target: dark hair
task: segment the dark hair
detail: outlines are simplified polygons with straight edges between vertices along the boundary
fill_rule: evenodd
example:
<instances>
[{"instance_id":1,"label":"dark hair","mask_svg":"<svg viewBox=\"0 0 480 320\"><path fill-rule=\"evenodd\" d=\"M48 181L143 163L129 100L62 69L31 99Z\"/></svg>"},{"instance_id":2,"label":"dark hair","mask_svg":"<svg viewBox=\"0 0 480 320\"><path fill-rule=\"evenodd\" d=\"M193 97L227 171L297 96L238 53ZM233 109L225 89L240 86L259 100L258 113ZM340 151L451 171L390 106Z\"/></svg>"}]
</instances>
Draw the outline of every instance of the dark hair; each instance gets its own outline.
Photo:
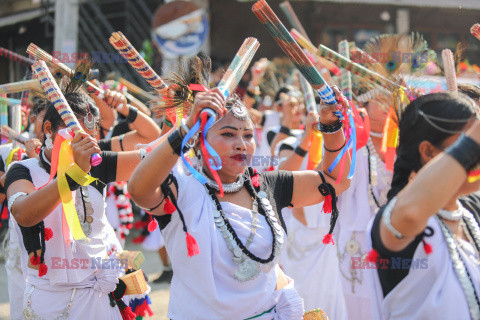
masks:
<instances>
[{"instance_id":1,"label":"dark hair","mask_svg":"<svg viewBox=\"0 0 480 320\"><path fill-rule=\"evenodd\" d=\"M30 116L37 116L43 111L46 109L46 104L47 106L48 101L43 98L38 96L34 96L32 99L32 107L30 112Z\"/></svg>"},{"instance_id":2,"label":"dark hair","mask_svg":"<svg viewBox=\"0 0 480 320\"><path fill-rule=\"evenodd\" d=\"M442 93L435 93L420 97L409 104L402 115L399 127L399 144L397 148L396 160L394 166L394 173L391 186L388 195L389 200L399 193L408 183L411 172L417 172L422 168L419 146L421 142L428 141L436 147L440 147L443 142L455 132L459 132L464 128L468 121L475 116L475 108L472 101L458 94Z\"/></svg>"},{"instance_id":3,"label":"dark hair","mask_svg":"<svg viewBox=\"0 0 480 320\"><path fill-rule=\"evenodd\" d=\"M81 92L73 92L65 94L65 98L67 102L79 121L80 121L88 114L88 108L98 123L99 117L99 110L92 99L87 95ZM64 125L64 123L61 117L51 102L49 102L46 106L47 111L43 121L44 125L46 121L50 121L51 125L52 132L56 132L58 128Z\"/></svg>"},{"instance_id":4,"label":"dark hair","mask_svg":"<svg viewBox=\"0 0 480 320\"><path fill-rule=\"evenodd\" d=\"M283 93L288 94L292 91L292 92L297 90L292 86L290 85L287 85L280 87L276 94L275 93L274 102L277 103L278 103L280 99L281 94Z\"/></svg>"}]
</instances>

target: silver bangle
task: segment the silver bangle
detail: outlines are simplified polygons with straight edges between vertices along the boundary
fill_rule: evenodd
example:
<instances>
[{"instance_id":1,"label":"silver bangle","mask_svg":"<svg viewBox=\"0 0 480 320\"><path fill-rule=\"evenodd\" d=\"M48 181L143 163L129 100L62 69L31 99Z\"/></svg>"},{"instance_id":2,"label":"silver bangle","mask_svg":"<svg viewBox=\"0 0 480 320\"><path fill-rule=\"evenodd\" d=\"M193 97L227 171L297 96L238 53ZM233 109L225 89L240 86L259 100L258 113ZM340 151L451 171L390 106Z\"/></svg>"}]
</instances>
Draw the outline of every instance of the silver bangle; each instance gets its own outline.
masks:
<instances>
[{"instance_id":1,"label":"silver bangle","mask_svg":"<svg viewBox=\"0 0 480 320\"><path fill-rule=\"evenodd\" d=\"M389 231L398 239L403 239L404 235L397 230L391 223L391 214L397 200L397 197L394 197L388 204L385 208L382 215L382 222Z\"/></svg>"},{"instance_id":2,"label":"silver bangle","mask_svg":"<svg viewBox=\"0 0 480 320\"><path fill-rule=\"evenodd\" d=\"M198 135L198 131L192 138L193 139L192 143L186 142L186 145L189 149L194 147L199 134ZM182 119L181 120L181 125L180 125L182 129L185 133L185 136L189 131L190 130L186 124L186 120L184 118Z\"/></svg>"},{"instance_id":3,"label":"silver bangle","mask_svg":"<svg viewBox=\"0 0 480 320\"><path fill-rule=\"evenodd\" d=\"M140 155L140 159L142 160L146 158L144 157L146 157L148 153L147 153L146 149L143 149L143 148L139 150Z\"/></svg>"},{"instance_id":4,"label":"silver bangle","mask_svg":"<svg viewBox=\"0 0 480 320\"><path fill-rule=\"evenodd\" d=\"M28 195L27 193L23 192L18 192L8 198L8 210L10 213L12 212L11 209L16 200L21 196L25 196Z\"/></svg>"}]
</instances>

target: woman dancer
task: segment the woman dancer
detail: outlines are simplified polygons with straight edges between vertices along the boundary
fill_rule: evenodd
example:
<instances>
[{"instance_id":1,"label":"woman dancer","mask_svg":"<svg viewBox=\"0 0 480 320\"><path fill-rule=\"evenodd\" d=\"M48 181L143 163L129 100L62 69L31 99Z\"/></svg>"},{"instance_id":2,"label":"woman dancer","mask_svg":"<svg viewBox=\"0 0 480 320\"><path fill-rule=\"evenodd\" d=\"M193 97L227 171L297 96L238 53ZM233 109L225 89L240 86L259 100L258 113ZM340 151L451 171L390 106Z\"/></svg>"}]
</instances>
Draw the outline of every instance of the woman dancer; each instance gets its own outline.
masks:
<instances>
[{"instance_id":1,"label":"woman dancer","mask_svg":"<svg viewBox=\"0 0 480 320\"><path fill-rule=\"evenodd\" d=\"M371 227L371 241L374 249L368 255L369 260L379 262L378 270L371 270L374 280L374 294L376 301L373 318L390 319L480 319L479 297L480 293L480 266L479 262L480 234L479 224L474 215L463 207L457 199L479 189L479 182L469 183L468 174L480 158L480 124L476 118L474 102L459 96L445 93L437 93L420 97L411 103L400 117L400 142L397 152L391 189L388 194L389 203L379 211Z\"/></svg>"},{"instance_id":2,"label":"woman dancer","mask_svg":"<svg viewBox=\"0 0 480 320\"><path fill-rule=\"evenodd\" d=\"M247 161L254 153L253 124L249 118L247 109L236 99L225 101L218 88L202 93L197 93L189 119L161 145L154 150L135 171L129 184L129 191L133 199L141 206L156 215L172 262L173 276L168 317L175 319L223 319L227 318L246 319L301 319L303 314L303 303L289 280L278 267L276 262L285 239L281 209L288 206L300 207L324 201L326 194L331 194L333 199L348 187L349 181L343 178L340 184L333 185L333 179L322 173L313 171L293 172L278 171L259 174L247 167ZM211 173L207 173L207 182L205 186L200 183L191 175L187 175L177 163L183 137L193 125L195 116L207 108L213 109L220 117L209 131L207 141L216 151L222 160L222 168L217 172L226 192L223 198L219 198L219 187L212 179ZM334 150L346 142L342 132L326 140L325 144ZM338 119L330 112L322 121L327 125L338 124ZM329 165L336 154L325 157L325 166ZM202 160L200 170L206 170L207 164ZM330 106L329 111L338 110ZM334 170L333 177L339 173Z\"/></svg>"},{"instance_id":3,"label":"woman dancer","mask_svg":"<svg viewBox=\"0 0 480 320\"><path fill-rule=\"evenodd\" d=\"M67 178L71 190L77 190L75 200L77 213L83 231L89 239L88 241L72 241L62 227L65 223L63 219L62 206L56 178L49 181L53 141L64 124L54 106L49 104L43 121L44 147L38 159L30 159L16 164L8 171L5 183L9 200L9 208L20 227L24 243L22 259L28 258L28 267L27 283L24 299L24 317L50 319L66 317L70 319L100 318L111 319L121 319L119 311L111 307L108 296L116 287L121 268L104 268L98 265L92 265L92 261L108 257L104 241L109 228L104 211L104 184L113 181L126 181L140 160L140 154L136 152L102 152L103 161L98 167L90 167L90 156L100 151L94 139L98 114L98 109L90 98L83 93L71 92L64 96L86 132L77 134L72 143L73 156L76 164L84 171L99 179L86 187L81 187L72 180Z\"/></svg>"}]
</instances>

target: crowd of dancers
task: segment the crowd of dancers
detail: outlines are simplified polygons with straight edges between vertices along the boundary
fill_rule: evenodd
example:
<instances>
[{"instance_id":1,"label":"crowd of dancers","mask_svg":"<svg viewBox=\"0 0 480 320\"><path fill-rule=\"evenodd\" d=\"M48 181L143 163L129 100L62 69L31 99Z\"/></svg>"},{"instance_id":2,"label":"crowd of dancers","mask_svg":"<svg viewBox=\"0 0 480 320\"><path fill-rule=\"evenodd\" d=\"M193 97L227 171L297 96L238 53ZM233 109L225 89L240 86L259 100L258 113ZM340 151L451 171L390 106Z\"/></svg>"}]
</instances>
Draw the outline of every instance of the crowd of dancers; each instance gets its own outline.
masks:
<instances>
[{"instance_id":1,"label":"crowd of dancers","mask_svg":"<svg viewBox=\"0 0 480 320\"><path fill-rule=\"evenodd\" d=\"M361 51L351 42L340 45L340 54L303 50L279 28L271 32L289 58L251 60L259 44L249 37L229 65L221 66L202 52L178 65L177 71L161 78L151 69L121 33L112 34L111 43L154 88L155 93L113 80L94 81L88 59L81 59L74 70L58 73L53 60L37 47L32 81L37 81L22 105L10 107L11 128L2 127L2 136L11 140L0 145L0 193L3 202L2 225L8 227L6 264L11 319L141 319L152 315L150 289L140 268L143 254L124 250L133 226L141 229L134 241L159 252L165 269L172 272L168 313L169 319L368 319L480 319L480 196L480 137L478 76L467 81L458 75L458 63L447 49L439 60L419 34L387 34L371 39ZM263 24L275 22L262 0L253 9ZM15 83L0 85L0 91L12 94ZM351 54L363 57L356 62L347 57ZM3 97L1 103L10 104L14 99ZM140 100L150 96L148 107ZM306 40L291 32L299 43Z\"/></svg>"}]
</instances>

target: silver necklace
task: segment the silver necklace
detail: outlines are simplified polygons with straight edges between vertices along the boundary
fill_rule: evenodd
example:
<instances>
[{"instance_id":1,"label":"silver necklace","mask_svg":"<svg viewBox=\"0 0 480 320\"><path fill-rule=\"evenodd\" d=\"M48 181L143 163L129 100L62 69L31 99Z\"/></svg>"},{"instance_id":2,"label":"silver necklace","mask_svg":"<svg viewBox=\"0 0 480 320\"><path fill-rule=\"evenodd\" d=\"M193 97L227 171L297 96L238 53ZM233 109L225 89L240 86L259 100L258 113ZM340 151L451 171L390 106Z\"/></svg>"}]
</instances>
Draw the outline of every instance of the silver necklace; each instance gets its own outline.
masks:
<instances>
[{"instance_id":1,"label":"silver necklace","mask_svg":"<svg viewBox=\"0 0 480 320\"><path fill-rule=\"evenodd\" d=\"M275 258L270 262L265 265L262 264L249 258L236 243L233 236L228 229L223 216L220 211L214 208L213 215L216 226L222 234L229 250L233 256L232 261L239 266L234 273L234 277L237 281L244 282L255 279L260 273L260 271L267 272L272 268L275 263ZM278 257L279 254L284 241L282 230L271 205L267 197L265 192L260 191L258 194L258 199L254 200L252 212L252 221L250 234L246 241L245 246L248 249L253 241L259 221L258 216L258 202L260 201L266 213L273 223L275 247L274 256ZM216 207L215 201L212 200Z\"/></svg>"},{"instance_id":2,"label":"silver necklace","mask_svg":"<svg viewBox=\"0 0 480 320\"><path fill-rule=\"evenodd\" d=\"M438 221L447 244L447 246L454 269L458 279L465 294L469 307L470 314L472 319L480 319L480 303L474 287L473 282L463 261L458 250L459 250L458 240L455 239L450 230L438 216L434 216ZM474 218L470 212L466 211L464 214L464 219L475 242L474 244L479 248L480 244L480 229Z\"/></svg>"},{"instance_id":3,"label":"silver necklace","mask_svg":"<svg viewBox=\"0 0 480 320\"><path fill-rule=\"evenodd\" d=\"M351 284L351 290L352 294L355 294L355 284L358 283L361 287L363 280L363 273L361 268L353 268L352 264L354 256L360 257L361 261L363 262L366 256L362 251L360 244L355 237L356 231L353 231L350 240L346 243L343 255L340 251L339 245L337 248L337 254L339 258L340 263L339 268L341 273L344 278L348 280ZM349 264L349 270L350 276L346 275L342 269L342 264L346 257L348 252Z\"/></svg>"},{"instance_id":4,"label":"silver necklace","mask_svg":"<svg viewBox=\"0 0 480 320\"><path fill-rule=\"evenodd\" d=\"M449 211L444 209L439 210L437 213L441 218L446 220L453 221L457 221L461 220L464 215L464 212L467 211L461 204L457 199L457 204L458 208L457 209L453 211Z\"/></svg>"},{"instance_id":5,"label":"silver necklace","mask_svg":"<svg viewBox=\"0 0 480 320\"><path fill-rule=\"evenodd\" d=\"M373 189L379 185L379 177L384 186L390 185L390 180L387 176L388 174L385 170L385 166L378 155L370 137L365 148L366 156L368 157L369 173L368 180L369 178L369 190L368 194L369 198L369 203L371 208L378 209L385 205L387 201L388 188L384 187L382 191L378 192L378 196L376 196Z\"/></svg>"},{"instance_id":6,"label":"silver necklace","mask_svg":"<svg viewBox=\"0 0 480 320\"><path fill-rule=\"evenodd\" d=\"M223 184L223 187L224 193L233 193L237 192L242 189L245 179L243 175L243 174L239 176L239 178L235 182L228 184ZM209 177L205 175L207 182L206 184L212 188L217 191L221 190L220 189L217 183L209 178Z\"/></svg>"},{"instance_id":7,"label":"silver necklace","mask_svg":"<svg viewBox=\"0 0 480 320\"><path fill-rule=\"evenodd\" d=\"M83 186L78 189L76 193L76 198L75 205L80 223L82 229L85 235L89 236L92 231L91 225L93 221L93 212L94 212L89 193L88 186L84 187ZM80 213L83 212L83 215Z\"/></svg>"}]
</instances>

